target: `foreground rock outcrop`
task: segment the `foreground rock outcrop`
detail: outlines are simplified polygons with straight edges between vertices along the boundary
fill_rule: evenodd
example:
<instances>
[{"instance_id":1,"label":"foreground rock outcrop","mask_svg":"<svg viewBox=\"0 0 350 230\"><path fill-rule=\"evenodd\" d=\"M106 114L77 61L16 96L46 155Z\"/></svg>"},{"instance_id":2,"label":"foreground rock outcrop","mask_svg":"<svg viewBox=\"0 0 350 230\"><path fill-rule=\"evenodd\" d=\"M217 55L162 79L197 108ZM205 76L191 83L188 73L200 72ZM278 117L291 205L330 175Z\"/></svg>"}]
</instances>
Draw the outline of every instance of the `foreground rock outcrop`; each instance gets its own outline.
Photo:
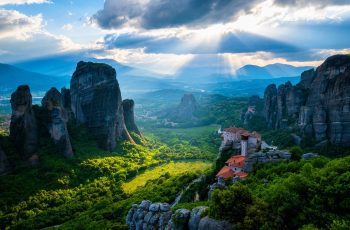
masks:
<instances>
[{"instance_id":1,"label":"foreground rock outcrop","mask_svg":"<svg viewBox=\"0 0 350 230\"><path fill-rule=\"evenodd\" d=\"M179 209L174 212L171 211L169 204L165 203L151 203L151 201L145 200L138 204L133 204L126 217L126 222L130 230L146 230L151 229L158 230L218 230L216 229L227 230L232 229L232 225L225 221L218 221L204 216L207 209L208 208L203 206L194 208L191 211L187 209Z\"/></svg>"},{"instance_id":2,"label":"foreground rock outcrop","mask_svg":"<svg viewBox=\"0 0 350 230\"><path fill-rule=\"evenodd\" d=\"M69 118L67 111L63 108L62 96L60 92L55 88L51 88L45 95L42 101L42 105L48 114L48 123L46 124L51 137L59 151L61 153L66 157L70 157L74 156L67 128L67 123Z\"/></svg>"},{"instance_id":3,"label":"foreground rock outcrop","mask_svg":"<svg viewBox=\"0 0 350 230\"><path fill-rule=\"evenodd\" d=\"M350 55L336 55L329 58L320 66L315 70L312 69L304 72L301 76L301 80L298 84L294 86L289 82L276 88L276 85L271 85L266 88L264 98L264 113L267 124L271 128L285 128L290 127L299 130L304 137L313 138L318 144L327 144L329 141L330 144L350 147Z\"/></svg>"},{"instance_id":4,"label":"foreground rock outcrop","mask_svg":"<svg viewBox=\"0 0 350 230\"><path fill-rule=\"evenodd\" d=\"M167 229L168 223L171 219L172 213L170 209L170 205L166 203L152 203L147 200L143 200L140 205L134 204L127 214L126 221L127 224L131 230L162 229Z\"/></svg>"},{"instance_id":5,"label":"foreground rock outcrop","mask_svg":"<svg viewBox=\"0 0 350 230\"><path fill-rule=\"evenodd\" d=\"M126 127L124 120L122 101L121 94L118 82L116 78L116 73L115 69L108 65L104 64L88 62L79 62L71 80L70 88L71 102L71 106L76 120L80 123L85 124L98 143L101 148L110 151L116 147L116 139L125 139L133 142Z\"/></svg>"},{"instance_id":6,"label":"foreground rock outcrop","mask_svg":"<svg viewBox=\"0 0 350 230\"><path fill-rule=\"evenodd\" d=\"M32 96L30 92L29 86L25 85L20 85L14 93L12 93L10 103L11 101L12 112L10 128L10 138L15 145L19 154L23 159L28 160L32 163L35 164L37 160L38 141L37 130L37 125L34 113L32 107Z\"/></svg>"}]
</instances>

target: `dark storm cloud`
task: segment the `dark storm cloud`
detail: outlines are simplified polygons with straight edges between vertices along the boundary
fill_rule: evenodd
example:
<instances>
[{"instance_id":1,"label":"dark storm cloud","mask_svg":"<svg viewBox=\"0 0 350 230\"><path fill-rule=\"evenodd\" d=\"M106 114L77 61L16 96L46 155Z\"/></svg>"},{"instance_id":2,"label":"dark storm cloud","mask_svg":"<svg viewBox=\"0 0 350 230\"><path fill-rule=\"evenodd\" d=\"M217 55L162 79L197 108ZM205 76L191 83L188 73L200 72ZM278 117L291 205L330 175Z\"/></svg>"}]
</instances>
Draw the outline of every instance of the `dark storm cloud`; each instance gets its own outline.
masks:
<instances>
[{"instance_id":1,"label":"dark storm cloud","mask_svg":"<svg viewBox=\"0 0 350 230\"><path fill-rule=\"evenodd\" d=\"M256 3L262 0L254 0L250 1L244 0L178 0L175 1L171 0L160 0L158 1L152 1L142 18L141 23L144 28L156 28L173 27L191 24L194 25L199 25L231 21L230 20L242 11L247 11L253 7Z\"/></svg>"},{"instance_id":2,"label":"dark storm cloud","mask_svg":"<svg viewBox=\"0 0 350 230\"><path fill-rule=\"evenodd\" d=\"M148 29L172 27L187 25L191 25L196 26L201 25L205 25L213 23L226 22L236 16L240 11L247 11L253 7L257 2L261 2L262 0L187 0L153 0L146 4L141 4L136 0L128 1L106 0L103 9L99 11L92 18L97 22L100 27L107 29L118 28L130 20L135 19L141 27Z\"/></svg>"},{"instance_id":3,"label":"dark storm cloud","mask_svg":"<svg viewBox=\"0 0 350 230\"><path fill-rule=\"evenodd\" d=\"M112 0L106 0L103 9L97 12L92 18L99 26L105 29L119 28L128 22L133 21L140 27L147 29L165 28L183 26L204 26L216 23L224 23L232 20L242 12L248 12L257 4L265 0L151 0L145 4L143 0L130 0L126 1ZM275 4L282 6L293 6L300 7L310 5L322 7L329 5L350 5L350 0L274 0Z\"/></svg>"},{"instance_id":4,"label":"dark storm cloud","mask_svg":"<svg viewBox=\"0 0 350 230\"><path fill-rule=\"evenodd\" d=\"M92 18L97 22L99 26L106 29L117 28L121 26L129 21L138 17L142 14L143 10L141 5L140 5L138 0L121 1L115 0L106 0L104 4L104 8L96 13Z\"/></svg>"},{"instance_id":5,"label":"dark storm cloud","mask_svg":"<svg viewBox=\"0 0 350 230\"><path fill-rule=\"evenodd\" d=\"M129 49L136 48L145 48L145 53L161 53L184 54L204 54L227 53L242 53L262 51L271 52L293 52L299 50L296 47L273 39L250 33L244 32L240 32L236 33L227 33L223 34L218 44L212 46L205 44L191 43L191 36L182 39L174 36L160 38L152 36L139 35L135 34L109 35L105 37L105 46L110 49L113 48Z\"/></svg>"}]
</instances>

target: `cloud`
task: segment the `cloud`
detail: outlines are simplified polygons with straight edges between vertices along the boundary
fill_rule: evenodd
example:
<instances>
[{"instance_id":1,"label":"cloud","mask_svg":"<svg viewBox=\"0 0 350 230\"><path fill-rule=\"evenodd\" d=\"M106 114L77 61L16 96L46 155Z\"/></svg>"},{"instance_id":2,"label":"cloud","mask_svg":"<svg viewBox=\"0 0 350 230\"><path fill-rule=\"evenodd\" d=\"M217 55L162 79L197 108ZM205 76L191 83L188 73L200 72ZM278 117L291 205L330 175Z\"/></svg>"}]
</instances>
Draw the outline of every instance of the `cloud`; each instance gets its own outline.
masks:
<instances>
[{"instance_id":1,"label":"cloud","mask_svg":"<svg viewBox=\"0 0 350 230\"><path fill-rule=\"evenodd\" d=\"M350 5L349 0L249 0L251 1L243 0L177 0L132 0L128 1L106 0L103 8L92 17L92 21L96 22L102 29L115 29L130 26L147 29L171 28L184 26L189 27L198 27L207 26L213 24L233 22L240 16L251 13L259 4L268 3L273 6L285 8L287 10L290 8L300 8L315 7L319 9L328 6L335 6Z\"/></svg>"},{"instance_id":2,"label":"cloud","mask_svg":"<svg viewBox=\"0 0 350 230\"><path fill-rule=\"evenodd\" d=\"M123 1L111 0L106 0L103 9L97 12L92 18L101 27L105 29L119 28L125 25L130 24L148 29L173 27L189 25L206 25L212 23L227 22L236 16L241 12L247 11L253 7L255 3L263 1L261 0L250 0L252 1L240 0L231 1L223 0L179 0L175 1L171 0L154 0L150 1L140 0Z\"/></svg>"},{"instance_id":3,"label":"cloud","mask_svg":"<svg viewBox=\"0 0 350 230\"><path fill-rule=\"evenodd\" d=\"M12 5L29 4L37 4L48 3L52 3L51 1L47 0L0 0L0 6L3 5Z\"/></svg>"},{"instance_id":4,"label":"cloud","mask_svg":"<svg viewBox=\"0 0 350 230\"><path fill-rule=\"evenodd\" d=\"M7 39L0 39L0 47L2 47L2 52L0 52L0 62L7 63L30 59L55 54L66 52L74 50L80 50L86 47L84 47L75 43L67 37L60 35L53 35L49 33L45 32L39 32L34 34L29 38L25 40Z\"/></svg>"},{"instance_id":5,"label":"cloud","mask_svg":"<svg viewBox=\"0 0 350 230\"><path fill-rule=\"evenodd\" d=\"M252 1L240 0L231 1L223 0L179 0L175 1L169 0L162 0L158 1L151 1L154 3L149 5L142 19L142 26L145 28L155 28L174 27L186 25L205 25L215 23L221 23L230 21L234 18L241 12L249 11L256 3L261 2L261 0L250 0Z\"/></svg>"},{"instance_id":6,"label":"cloud","mask_svg":"<svg viewBox=\"0 0 350 230\"><path fill-rule=\"evenodd\" d=\"M172 54L163 54L145 53L143 49L112 49L92 56L96 58L101 59L112 59L129 66L136 67L140 69L144 69L150 71L163 75L171 75L175 74L178 70L193 58L193 55L188 54L184 55Z\"/></svg>"},{"instance_id":7,"label":"cloud","mask_svg":"<svg viewBox=\"0 0 350 230\"><path fill-rule=\"evenodd\" d=\"M235 32L227 32L220 34L215 42L210 39L197 38L201 36L194 32L179 36L180 35L164 36L158 36L146 34L141 34L129 33L117 35L106 35L104 42L107 49L119 48L120 49L130 49L143 48L146 53L161 53L184 54L205 54L228 53L242 53L262 51L273 52L293 52L299 49L298 48L289 44L256 34L240 31Z\"/></svg>"},{"instance_id":8,"label":"cloud","mask_svg":"<svg viewBox=\"0 0 350 230\"><path fill-rule=\"evenodd\" d=\"M278 5L287 6L306 6L310 5L317 6L323 6L321 7L332 5L349 5L349 1L347 0L277 0L273 1Z\"/></svg>"},{"instance_id":9,"label":"cloud","mask_svg":"<svg viewBox=\"0 0 350 230\"><path fill-rule=\"evenodd\" d=\"M104 8L95 14L92 19L96 21L99 26L105 29L116 28L120 27L125 24L141 16L143 12L143 7L142 0L117 1L110 0L106 0L104 4Z\"/></svg>"},{"instance_id":10,"label":"cloud","mask_svg":"<svg viewBox=\"0 0 350 230\"><path fill-rule=\"evenodd\" d=\"M41 29L43 20L41 14L34 16L28 16L18 12L14 10L8 10L0 9L0 39L7 38L15 38L21 40L29 38L33 32L37 32Z\"/></svg>"},{"instance_id":11,"label":"cloud","mask_svg":"<svg viewBox=\"0 0 350 230\"><path fill-rule=\"evenodd\" d=\"M69 31L73 29L73 25L69 23L64 25L63 24L62 29L65 30Z\"/></svg>"},{"instance_id":12,"label":"cloud","mask_svg":"<svg viewBox=\"0 0 350 230\"><path fill-rule=\"evenodd\" d=\"M82 49L84 47L75 43L67 37L60 35L54 35L44 30L43 18L41 14L30 16L26 15L14 10L8 10L0 9L0 62L6 62L6 63L14 61L27 59L55 53L63 52Z\"/></svg>"}]
</instances>

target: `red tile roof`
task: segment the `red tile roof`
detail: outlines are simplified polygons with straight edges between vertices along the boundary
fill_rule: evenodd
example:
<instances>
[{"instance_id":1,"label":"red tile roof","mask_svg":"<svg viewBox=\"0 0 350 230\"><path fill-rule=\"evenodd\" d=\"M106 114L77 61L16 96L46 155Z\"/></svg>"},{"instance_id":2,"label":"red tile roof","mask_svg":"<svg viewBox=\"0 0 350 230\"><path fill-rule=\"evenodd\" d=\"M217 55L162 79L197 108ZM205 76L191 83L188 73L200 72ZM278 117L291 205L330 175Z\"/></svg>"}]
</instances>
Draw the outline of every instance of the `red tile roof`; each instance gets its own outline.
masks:
<instances>
[{"instance_id":1,"label":"red tile roof","mask_svg":"<svg viewBox=\"0 0 350 230\"><path fill-rule=\"evenodd\" d=\"M244 172L235 172L235 174L234 172L235 176L239 176L241 178L246 178L248 175L248 173Z\"/></svg>"},{"instance_id":2,"label":"red tile roof","mask_svg":"<svg viewBox=\"0 0 350 230\"><path fill-rule=\"evenodd\" d=\"M217 174L216 176L219 177L223 177L225 179L232 178L235 174L235 172L231 170L231 168L227 166L224 166Z\"/></svg>"},{"instance_id":3,"label":"red tile roof","mask_svg":"<svg viewBox=\"0 0 350 230\"><path fill-rule=\"evenodd\" d=\"M247 137L251 137L249 136L255 137L260 140L261 139L261 135L255 131L251 132L248 131L242 128L232 127L228 128L225 128L224 131L226 132L237 133L242 134L240 135Z\"/></svg>"},{"instance_id":4,"label":"red tile roof","mask_svg":"<svg viewBox=\"0 0 350 230\"><path fill-rule=\"evenodd\" d=\"M217 173L216 177L223 177L225 179L234 178L232 177L239 176L241 178L246 178L248 175L248 173L244 172L237 172L233 171L230 167L226 166L225 166Z\"/></svg>"},{"instance_id":5,"label":"red tile roof","mask_svg":"<svg viewBox=\"0 0 350 230\"><path fill-rule=\"evenodd\" d=\"M233 156L226 161L225 163L229 164L229 166L232 166L243 167L246 159L246 157L241 155L236 155L234 156Z\"/></svg>"},{"instance_id":6,"label":"red tile roof","mask_svg":"<svg viewBox=\"0 0 350 230\"><path fill-rule=\"evenodd\" d=\"M224 131L228 132L235 133L239 132L240 133L245 131L247 131L242 128L231 127L229 128L225 128Z\"/></svg>"}]
</instances>

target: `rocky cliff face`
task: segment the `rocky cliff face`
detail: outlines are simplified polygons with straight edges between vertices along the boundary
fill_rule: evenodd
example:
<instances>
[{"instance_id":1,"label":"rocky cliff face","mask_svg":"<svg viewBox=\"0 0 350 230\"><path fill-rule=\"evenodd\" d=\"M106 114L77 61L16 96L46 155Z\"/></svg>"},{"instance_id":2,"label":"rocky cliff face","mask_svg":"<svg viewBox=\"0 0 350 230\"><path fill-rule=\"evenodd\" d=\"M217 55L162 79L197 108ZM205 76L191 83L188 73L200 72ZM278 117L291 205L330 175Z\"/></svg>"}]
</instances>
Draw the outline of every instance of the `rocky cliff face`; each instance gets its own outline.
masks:
<instances>
[{"instance_id":1,"label":"rocky cliff face","mask_svg":"<svg viewBox=\"0 0 350 230\"><path fill-rule=\"evenodd\" d=\"M265 89L264 98L264 116L266 120L267 124L267 125L269 128L273 128L276 126L277 106L277 89L275 84L271 84Z\"/></svg>"},{"instance_id":2,"label":"rocky cliff face","mask_svg":"<svg viewBox=\"0 0 350 230\"><path fill-rule=\"evenodd\" d=\"M9 166L6 154L4 152L1 148L0 151L0 176L6 174L8 171L9 170Z\"/></svg>"},{"instance_id":3,"label":"rocky cliff face","mask_svg":"<svg viewBox=\"0 0 350 230\"><path fill-rule=\"evenodd\" d=\"M178 104L177 108L171 111L170 112L168 116L172 121L181 123L184 122L188 122L197 120L197 119L194 114L197 109L197 103L193 94L184 94L179 105Z\"/></svg>"},{"instance_id":4,"label":"rocky cliff face","mask_svg":"<svg viewBox=\"0 0 350 230\"><path fill-rule=\"evenodd\" d=\"M116 139L125 139L133 141L129 134L124 122L123 110L121 94L118 82L116 78L116 73L115 69L108 65L88 62L79 62L71 80L70 93L72 110L77 121L86 125L101 147L106 150L113 150L116 146Z\"/></svg>"},{"instance_id":5,"label":"rocky cliff face","mask_svg":"<svg viewBox=\"0 0 350 230\"><path fill-rule=\"evenodd\" d=\"M134 132L139 135L142 136L142 135L137 126L135 122L134 107L134 101L130 99L124 99L122 103L123 107L123 111L125 124L128 131L133 132Z\"/></svg>"},{"instance_id":6,"label":"rocky cliff face","mask_svg":"<svg viewBox=\"0 0 350 230\"><path fill-rule=\"evenodd\" d=\"M10 128L10 136L11 140L15 143L17 150L23 159L28 160L33 163L36 163L38 146L37 127L35 116L32 107L32 96L29 87L26 85L20 85L14 93L12 93L10 103L11 101L12 112Z\"/></svg>"},{"instance_id":7,"label":"rocky cliff face","mask_svg":"<svg viewBox=\"0 0 350 230\"><path fill-rule=\"evenodd\" d=\"M329 58L320 66L315 70L312 69L304 72L301 77L301 82L294 86L289 82L280 86L276 90L276 85L271 85L266 88L264 98L264 112L265 118L270 128L281 128L292 127L299 130L306 137L312 137L319 143L325 143L329 141L333 145L350 146L350 56L346 55L336 55Z\"/></svg>"},{"instance_id":8,"label":"rocky cliff face","mask_svg":"<svg viewBox=\"0 0 350 230\"><path fill-rule=\"evenodd\" d=\"M73 153L71 145L67 128L68 116L67 112L63 106L63 102L61 93L55 88L51 88L45 95L42 100L42 104L43 108L47 111L49 119L47 126L52 139L60 152L66 157L72 157Z\"/></svg>"}]
</instances>

